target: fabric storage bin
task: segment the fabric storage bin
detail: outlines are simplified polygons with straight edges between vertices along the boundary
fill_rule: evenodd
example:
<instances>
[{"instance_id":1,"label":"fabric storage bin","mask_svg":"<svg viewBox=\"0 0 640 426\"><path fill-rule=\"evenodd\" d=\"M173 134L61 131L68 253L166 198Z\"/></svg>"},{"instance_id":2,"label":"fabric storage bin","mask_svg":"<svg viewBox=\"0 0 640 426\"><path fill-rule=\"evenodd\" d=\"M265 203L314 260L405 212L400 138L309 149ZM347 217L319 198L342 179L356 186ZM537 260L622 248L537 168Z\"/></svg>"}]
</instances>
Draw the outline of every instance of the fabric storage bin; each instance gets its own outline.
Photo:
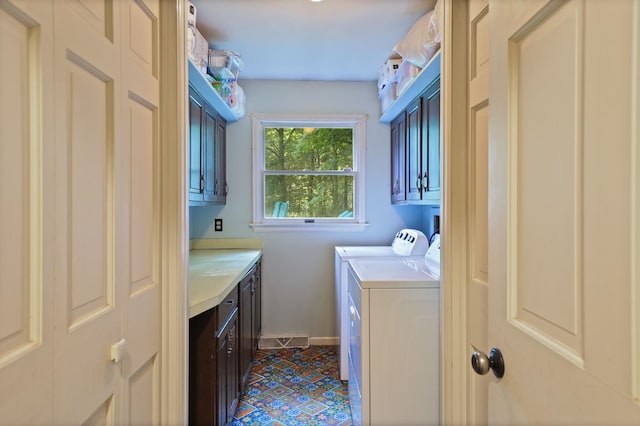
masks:
<instances>
[{"instance_id":1,"label":"fabric storage bin","mask_svg":"<svg viewBox=\"0 0 640 426\"><path fill-rule=\"evenodd\" d=\"M397 84L397 91L399 95L405 91L419 73L421 69L410 62L404 59L400 65L396 73L395 80Z\"/></svg>"},{"instance_id":2,"label":"fabric storage bin","mask_svg":"<svg viewBox=\"0 0 640 426\"><path fill-rule=\"evenodd\" d=\"M189 58L201 73L205 74L207 69L208 51L209 50L207 41L198 30L194 27L190 27L187 29L188 41L192 43L192 49L189 50ZM194 40L191 42L189 35L190 31L195 36Z\"/></svg>"},{"instance_id":3,"label":"fabric storage bin","mask_svg":"<svg viewBox=\"0 0 640 426\"><path fill-rule=\"evenodd\" d=\"M391 82L383 87L379 94L379 98L381 105L382 112L384 113L389 107L397 98L396 82Z\"/></svg>"},{"instance_id":4,"label":"fabric storage bin","mask_svg":"<svg viewBox=\"0 0 640 426\"><path fill-rule=\"evenodd\" d=\"M402 61L400 58L390 58L382 65L379 72L378 85L378 89L381 90L394 79L396 72Z\"/></svg>"}]
</instances>

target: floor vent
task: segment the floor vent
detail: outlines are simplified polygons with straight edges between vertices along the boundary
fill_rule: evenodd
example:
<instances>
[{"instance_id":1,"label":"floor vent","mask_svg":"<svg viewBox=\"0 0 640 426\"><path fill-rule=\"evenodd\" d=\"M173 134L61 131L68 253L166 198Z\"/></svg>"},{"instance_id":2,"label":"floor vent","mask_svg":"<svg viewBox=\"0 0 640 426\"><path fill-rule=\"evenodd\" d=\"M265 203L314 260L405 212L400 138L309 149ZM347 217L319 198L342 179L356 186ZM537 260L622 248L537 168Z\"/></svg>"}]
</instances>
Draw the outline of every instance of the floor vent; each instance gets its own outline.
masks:
<instances>
[{"instance_id":1,"label":"floor vent","mask_svg":"<svg viewBox=\"0 0 640 426\"><path fill-rule=\"evenodd\" d=\"M301 335L295 335L293 336L264 336L260 337L258 348L262 349L272 349L295 348L309 348L309 336Z\"/></svg>"}]
</instances>

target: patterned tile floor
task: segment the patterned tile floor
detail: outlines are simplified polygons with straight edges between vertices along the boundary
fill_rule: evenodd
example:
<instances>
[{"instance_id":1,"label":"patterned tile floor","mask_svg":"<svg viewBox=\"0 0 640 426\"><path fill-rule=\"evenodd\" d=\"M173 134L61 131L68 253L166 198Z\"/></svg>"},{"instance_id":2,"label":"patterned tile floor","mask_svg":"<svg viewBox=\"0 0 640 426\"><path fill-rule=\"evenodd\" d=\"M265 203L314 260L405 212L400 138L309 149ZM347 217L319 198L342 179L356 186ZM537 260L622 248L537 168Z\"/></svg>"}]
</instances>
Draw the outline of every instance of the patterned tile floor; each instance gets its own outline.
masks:
<instances>
[{"instance_id":1,"label":"patterned tile floor","mask_svg":"<svg viewBox=\"0 0 640 426\"><path fill-rule=\"evenodd\" d=\"M312 346L307 349L296 348L272 350L258 350L246 390L242 394L232 425L288 426L293 425L352 425L347 386L339 378L336 351L335 346Z\"/></svg>"}]
</instances>

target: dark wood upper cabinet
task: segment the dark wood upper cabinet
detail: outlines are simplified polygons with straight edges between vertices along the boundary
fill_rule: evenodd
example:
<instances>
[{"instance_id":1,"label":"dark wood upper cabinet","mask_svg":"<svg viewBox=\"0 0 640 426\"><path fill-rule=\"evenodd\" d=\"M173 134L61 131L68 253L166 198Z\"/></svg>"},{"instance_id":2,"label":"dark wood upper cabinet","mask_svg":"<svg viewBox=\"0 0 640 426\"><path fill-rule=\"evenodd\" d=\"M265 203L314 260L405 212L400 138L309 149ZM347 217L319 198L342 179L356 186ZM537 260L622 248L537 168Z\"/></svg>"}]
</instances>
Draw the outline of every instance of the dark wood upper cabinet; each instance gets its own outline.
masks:
<instances>
[{"instance_id":1,"label":"dark wood upper cabinet","mask_svg":"<svg viewBox=\"0 0 640 426\"><path fill-rule=\"evenodd\" d=\"M406 137L405 141L406 157L406 200L409 201L421 200L422 180L422 105L419 98L407 107L406 116Z\"/></svg>"},{"instance_id":2,"label":"dark wood upper cabinet","mask_svg":"<svg viewBox=\"0 0 640 426\"><path fill-rule=\"evenodd\" d=\"M391 155L391 204L431 204L436 205L440 203L441 188L440 165L441 142L440 133L440 78L438 77L433 81L390 123Z\"/></svg>"},{"instance_id":3,"label":"dark wood upper cabinet","mask_svg":"<svg viewBox=\"0 0 640 426\"><path fill-rule=\"evenodd\" d=\"M202 147L201 138L203 125L202 120L204 107L202 98L195 92L190 89L189 96L189 130L188 134L189 154L189 201L202 201L203 181L202 168L201 164L202 160Z\"/></svg>"},{"instance_id":4,"label":"dark wood upper cabinet","mask_svg":"<svg viewBox=\"0 0 640 426\"><path fill-rule=\"evenodd\" d=\"M225 157L226 145L226 122L214 109L191 85L189 91L189 175L189 205L218 205L225 204L228 185L226 181L226 161Z\"/></svg>"},{"instance_id":5,"label":"dark wood upper cabinet","mask_svg":"<svg viewBox=\"0 0 640 426\"><path fill-rule=\"evenodd\" d=\"M405 172L405 137L406 112L402 112L398 117L391 122L391 199L392 203L400 203L406 201Z\"/></svg>"},{"instance_id":6,"label":"dark wood upper cabinet","mask_svg":"<svg viewBox=\"0 0 640 426\"><path fill-rule=\"evenodd\" d=\"M440 125L440 79L438 78L424 93L421 97L422 109L422 174L423 178L422 195L422 200L439 205L441 192L441 148Z\"/></svg>"},{"instance_id":7,"label":"dark wood upper cabinet","mask_svg":"<svg viewBox=\"0 0 640 426\"><path fill-rule=\"evenodd\" d=\"M216 134L215 138L218 142L215 147L216 151L216 157L215 178L214 186L218 204L226 204L226 199L229 188L226 178L226 128L227 124L225 120L219 117L216 122Z\"/></svg>"}]
</instances>

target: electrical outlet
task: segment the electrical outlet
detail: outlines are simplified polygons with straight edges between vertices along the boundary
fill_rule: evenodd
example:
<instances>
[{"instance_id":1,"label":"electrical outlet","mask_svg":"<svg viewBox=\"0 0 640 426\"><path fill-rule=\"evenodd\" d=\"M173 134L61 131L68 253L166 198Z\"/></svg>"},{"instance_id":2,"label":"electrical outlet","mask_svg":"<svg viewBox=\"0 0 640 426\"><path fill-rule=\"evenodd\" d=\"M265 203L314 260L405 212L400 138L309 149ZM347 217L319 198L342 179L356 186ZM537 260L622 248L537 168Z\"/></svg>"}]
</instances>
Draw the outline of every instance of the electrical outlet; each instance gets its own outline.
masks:
<instances>
[{"instance_id":1,"label":"electrical outlet","mask_svg":"<svg viewBox=\"0 0 640 426\"><path fill-rule=\"evenodd\" d=\"M440 215L434 215L433 218L433 223L434 233L440 233Z\"/></svg>"},{"instance_id":2,"label":"electrical outlet","mask_svg":"<svg viewBox=\"0 0 640 426\"><path fill-rule=\"evenodd\" d=\"M221 218L218 218L214 219L214 230L217 232L221 232L223 229L223 221Z\"/></svg>"}]
</instances>

